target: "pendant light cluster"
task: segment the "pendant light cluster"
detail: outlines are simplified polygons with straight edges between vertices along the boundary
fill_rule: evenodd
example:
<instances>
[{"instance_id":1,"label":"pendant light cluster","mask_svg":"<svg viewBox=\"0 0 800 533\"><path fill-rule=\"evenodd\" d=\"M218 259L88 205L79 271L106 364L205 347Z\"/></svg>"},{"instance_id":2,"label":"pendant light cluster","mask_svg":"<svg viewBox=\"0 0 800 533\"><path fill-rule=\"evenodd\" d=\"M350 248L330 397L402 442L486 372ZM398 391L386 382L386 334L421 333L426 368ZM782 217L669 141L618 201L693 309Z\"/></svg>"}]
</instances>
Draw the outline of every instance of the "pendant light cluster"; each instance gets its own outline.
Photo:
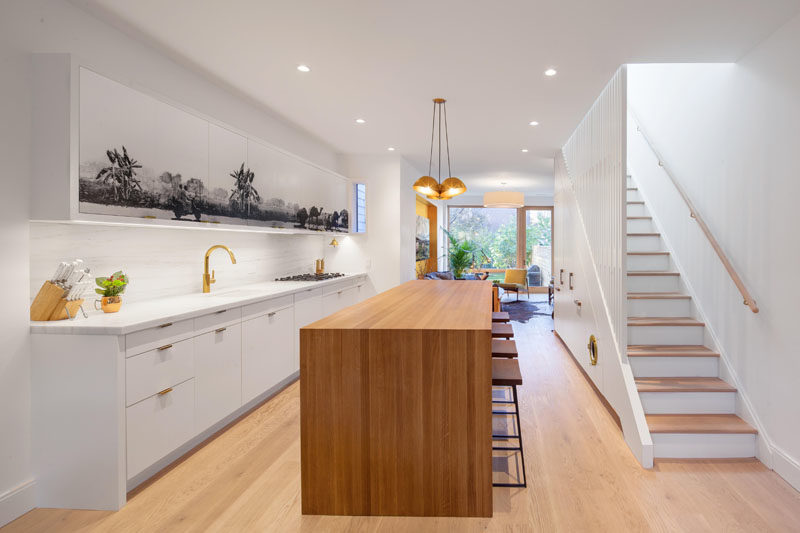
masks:
<instances>
[{"instance_id":1,"label":"pendant light cluster","mask_svg":"<svg viewBox=\"0 0 800 533\"><path fill-rule=\"evenodd\" d=\"M420 177L413 185L414 190L430 199L437 200L447 200L463 193L467 190L465 184L459 179L451 175L450 163L449 140L447 126L446 100L442 98L434 98L434 102L431 141L431 145L428 175ZM444 118L444 123L447 166L447 177L443 182L441 178L442 145L442 122ZM438 115L438 179L432 176L432 165L437 126L437 113Z\"/></svg>"}]
</instances>

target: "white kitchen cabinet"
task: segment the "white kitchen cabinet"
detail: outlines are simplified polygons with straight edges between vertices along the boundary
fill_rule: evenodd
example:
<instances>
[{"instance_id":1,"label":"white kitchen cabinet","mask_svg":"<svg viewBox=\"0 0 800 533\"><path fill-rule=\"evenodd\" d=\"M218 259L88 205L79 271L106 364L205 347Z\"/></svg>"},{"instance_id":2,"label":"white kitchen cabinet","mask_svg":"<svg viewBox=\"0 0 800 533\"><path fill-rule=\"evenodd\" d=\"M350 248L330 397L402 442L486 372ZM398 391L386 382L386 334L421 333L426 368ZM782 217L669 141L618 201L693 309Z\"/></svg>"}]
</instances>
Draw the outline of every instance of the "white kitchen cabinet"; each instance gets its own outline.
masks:
<instances>
[{"instance_id":1,"label":"white kitchen cabinet","mask_svg":"<svg viewBox=\"0 0 800 533\"><path fill-rule=\"evenodd\" d=\"M194 338L195 367L196 431L201 432L240 407L242 402L241 357L242 349L241 324L237 323L208 332Z\"/></svg>"},{"instance_id":2,"label":"white kitchen cabinet","mask_svg":"<svg viewBox=\"0 0 800 533\"><path fill-rule=\"evenodd\" d=\"M295 294L294 299L294 350L293 371L299 371L299 329L322 318L324 315L322 293L322 288L312 288Z\"/></svg>"},{"instance_id":3,"label":"white kitchen cabinet","mask_svg":"<svg viewBox=\"0 0 800 533\"><path fill-rule=\"evenodd\" d=\"M190 439L195 433L195 385L193 378L142 400L126 409L127 471L128 478L133 477Z\"/></svg>"},{"instance_id":4,"label":"white kitchen cabinet","mask_svg":"<svg viewBox=\"0 0 800 533\"><path fill-rule=\"evenodd\" d=\"M291 306L244 321L242 325L242 402L246 403L263 393L296 371L293 344L294 313Z\"/></svg>"}]
</instances>

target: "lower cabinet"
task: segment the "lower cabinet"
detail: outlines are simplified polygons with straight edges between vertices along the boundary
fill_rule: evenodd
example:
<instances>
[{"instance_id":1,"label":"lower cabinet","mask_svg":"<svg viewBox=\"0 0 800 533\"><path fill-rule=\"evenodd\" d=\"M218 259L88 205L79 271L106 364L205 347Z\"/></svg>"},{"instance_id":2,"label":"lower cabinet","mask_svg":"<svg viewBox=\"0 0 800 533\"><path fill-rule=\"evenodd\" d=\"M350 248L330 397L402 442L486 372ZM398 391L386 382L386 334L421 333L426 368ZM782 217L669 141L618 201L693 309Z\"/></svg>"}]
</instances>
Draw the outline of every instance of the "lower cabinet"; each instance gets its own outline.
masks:
<instances>
[{"instance_id":1,"label":"lower cabinet","mask_svg":"<svg viewBox=\"0 0 800 533\"><path fill-rule=\"evenodd\" d=\"M307 325L320 319L324 316L322 288L308 290L295 294L294 305L294 355L292 363L293 371L299 371L299 329Z\"/></svg>"},{"instance_id":2,"label":"lower cabinet","mask_svg":"<svg viewBox=\"0 0 800 533\"><path fill-rule=\"evenodd\" d=\"M247 403L295 372L293 336L294 324L294 311L291 306L244 321L242 325L242 403Z\"/></svg>"},{"instance_id":3,"label":"lower cabinet","mask_svg":"<svg viewBox=\"0 0 800 533\"><path fill-rule=\"evenodd\" d=\"M237 323L194 337L196 400L195 427L197 433L201 432L242 406L242 364L241 360L242 348L241 323Z\"/></svg>"},{"instance_id":4,"label":"lower cabinet","mask_svg":"<svg viewBox=\"0 0 800 533\"><path fill-rule=\"evenodd\" d=\"M193 437L195 433L195 379L190 379L144 399L126 409L127 451L127 477L130 479Z\"/></svg>"}]
</instances>

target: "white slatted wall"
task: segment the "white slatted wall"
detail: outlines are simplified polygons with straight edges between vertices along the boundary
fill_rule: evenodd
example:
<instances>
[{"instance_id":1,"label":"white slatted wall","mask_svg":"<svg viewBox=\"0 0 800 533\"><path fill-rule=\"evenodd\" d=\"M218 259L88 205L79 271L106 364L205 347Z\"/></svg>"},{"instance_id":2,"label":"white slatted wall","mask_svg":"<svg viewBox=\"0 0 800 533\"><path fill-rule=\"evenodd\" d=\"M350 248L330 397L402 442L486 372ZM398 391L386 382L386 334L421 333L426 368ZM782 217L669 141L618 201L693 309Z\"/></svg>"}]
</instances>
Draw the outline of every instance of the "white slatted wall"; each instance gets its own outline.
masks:
<instances>
[{"instance_id":1,"label":"white slatted wall","mask_svg":"<svg viewBox=\"0 0 800 533\"><path fill-rule=\"evenodd\" d=\"M604 301L610 319L618 350L623 357L627 353L626 224L626 156L627 84L626 67L622 66L614 75L562 149L564 167L556 162L556 173L565 172L576 198L581 220L587 235L594 265L598 274Z\"/></svg>"}]
</instances>

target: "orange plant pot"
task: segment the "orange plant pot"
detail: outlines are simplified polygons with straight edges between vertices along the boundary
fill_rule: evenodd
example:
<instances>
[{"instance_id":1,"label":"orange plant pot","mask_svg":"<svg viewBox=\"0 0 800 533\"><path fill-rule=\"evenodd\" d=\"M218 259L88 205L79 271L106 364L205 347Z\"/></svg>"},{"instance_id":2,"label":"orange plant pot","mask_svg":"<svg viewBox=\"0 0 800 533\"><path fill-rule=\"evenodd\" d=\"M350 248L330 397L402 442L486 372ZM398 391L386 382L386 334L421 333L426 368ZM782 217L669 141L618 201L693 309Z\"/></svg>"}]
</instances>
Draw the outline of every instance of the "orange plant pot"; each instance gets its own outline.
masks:
<instances>
[{"instance_id":1,"label":"orange plant pot","mask_svg":"<svg viewBox=\"0 0 800 533\"><path fill-rule=\"evenodd\" d=\"M115 296L107 297L103 296L100 302L100 306L104 313L115 313L119 311L121 307L122 303L121 296Z\"/></svg>"}]
</instances>

